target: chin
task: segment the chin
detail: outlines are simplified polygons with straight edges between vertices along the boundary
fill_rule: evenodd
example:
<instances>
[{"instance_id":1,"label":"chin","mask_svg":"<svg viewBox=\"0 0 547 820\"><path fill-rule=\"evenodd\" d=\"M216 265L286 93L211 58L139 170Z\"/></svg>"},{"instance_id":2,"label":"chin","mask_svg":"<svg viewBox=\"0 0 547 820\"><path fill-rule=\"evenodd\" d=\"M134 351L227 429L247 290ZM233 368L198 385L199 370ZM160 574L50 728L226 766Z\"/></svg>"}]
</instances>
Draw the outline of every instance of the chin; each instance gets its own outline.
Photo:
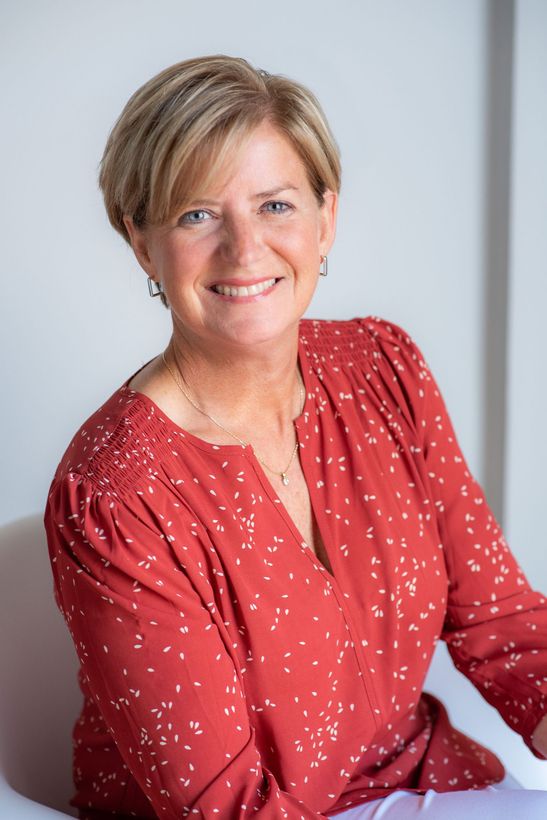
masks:
<instances>
[{"instance_id":1,"label":"chin","mask_svg":"<svg viewBox=\"0 0 547 820\"><path fill-rule=\"evenodd\" d=\"M239 323L237 325L226 328L222 334L226 344L232 344L243 347L250 347L271 342L279 342L284 339L290 338L294 333L294 328L298 323L300 317L295 317L292 322L288 322L286 318L280 318L277 320L261 320L257 318L258 319Z\"/></svg>"}]
</instances>

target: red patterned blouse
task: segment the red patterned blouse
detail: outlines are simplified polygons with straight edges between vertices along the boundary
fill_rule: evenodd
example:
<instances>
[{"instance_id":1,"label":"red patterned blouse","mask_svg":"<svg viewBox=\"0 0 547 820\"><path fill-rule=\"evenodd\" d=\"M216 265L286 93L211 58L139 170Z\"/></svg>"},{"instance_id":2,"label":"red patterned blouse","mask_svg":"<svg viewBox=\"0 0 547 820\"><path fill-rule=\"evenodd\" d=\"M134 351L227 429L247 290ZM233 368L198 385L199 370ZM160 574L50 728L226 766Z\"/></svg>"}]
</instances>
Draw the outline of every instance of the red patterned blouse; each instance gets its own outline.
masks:
<instances>
[{"instance_id":1,"label":"red patterned blouse","mask_svg":"<svg viewBox=\"0 0 547 820\"><path fill-rule=\"evenodd\" d=\"M303 471L332 569L332 575L304 541L249 446L210 444L178 428L148 397L123 385L79 429L58 466L48 497L45 518L57 600L78 651L84 706L74 730L75 805L84 819L116 815L174 820L191 815L207 818L323 818L400 788L443 791L478 787L501 780L505 771L495 755L451 726L442 703L421 689L438 638L446 641L455 663L532 749L530 735L547 709L547 601L529 586L461 452L440 392L417 346L401 328L376 317L343 321L301 320L298 357L306 389L305 407L295 422Z\"/></svg>"}]
</instances>

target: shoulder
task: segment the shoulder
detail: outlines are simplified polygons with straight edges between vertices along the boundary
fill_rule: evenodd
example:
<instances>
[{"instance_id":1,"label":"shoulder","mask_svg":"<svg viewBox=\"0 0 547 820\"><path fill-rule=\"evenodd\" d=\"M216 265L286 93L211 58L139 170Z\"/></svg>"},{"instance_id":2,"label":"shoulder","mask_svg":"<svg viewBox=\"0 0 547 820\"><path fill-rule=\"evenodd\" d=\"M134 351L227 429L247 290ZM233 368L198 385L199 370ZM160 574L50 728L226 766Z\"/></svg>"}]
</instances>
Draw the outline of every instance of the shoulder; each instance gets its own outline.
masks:
<instances>
[{"instance_id":1,"label":"shoulder","mask_svg":"<svg viewBox=\"0 0 547 820\"><path fill-rule=\"evenodd\" d=\"M321 360L323 364L330 362L336 365L340 365L378 358L382 358L403 366L403 361L413 365L419 370L427 367L421 351L415 341L407 331L397 324L384 318L372 315L344 320L302 319L300 325L300 339L309 358Z\"/></svg>"},{"instance_id":2,"label":"shoulder","mask_svg":"<svg viewBox=\"0 0 547 820\"><path fill-rule=\"evenodd\" d=\"M410 428L417 430L423 426L423 420L430 404L429 397L431 393L438 395L438 389L420 348L409 333L399 325L384 318L370 315L341 321L331 320L302 320L301 325L301 342L307 356L310 369L315 372L325 388L335 393L347 392L348 384L354 385L360 392L366 392L385 409L381 412L387 412L395 417L404 416Z\"/></svg>"},{"instance_id":3,"label":"shoulder","mask_svg":"<svg viewBox=\"0 0 547 820\"><path fill-rule=\"evenodd\" d=\"M171 450L170 442L173 434L158 408L151 402L146 401L144 396L122 385L96 410L85 420L72 437L56 469L52 485L70 476L78 476L86 480L92 489L107 496L116 497L133 487L138 478L153 477L156 463Z\"/></svg>"}]
</instances>

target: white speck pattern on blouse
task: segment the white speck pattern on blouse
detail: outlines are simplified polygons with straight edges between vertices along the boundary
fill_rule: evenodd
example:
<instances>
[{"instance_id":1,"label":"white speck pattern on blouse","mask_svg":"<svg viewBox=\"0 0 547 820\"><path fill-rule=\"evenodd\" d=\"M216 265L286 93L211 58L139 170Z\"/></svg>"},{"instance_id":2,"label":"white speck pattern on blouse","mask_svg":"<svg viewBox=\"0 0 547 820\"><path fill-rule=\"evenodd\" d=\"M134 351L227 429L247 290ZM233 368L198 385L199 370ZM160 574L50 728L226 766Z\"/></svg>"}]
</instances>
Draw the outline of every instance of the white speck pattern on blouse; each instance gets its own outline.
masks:
<instances>
[{"instance_id":1,"label":"white speck pattern on blouse","mask_svg":"<svg viewBox=\"0 0 547 820\"><path fill-rule=\"evenodd\" d=\"M301 536L249 446L210 444L181 429L149 398L122 385L78 430L59 464L48 494L45 518L56 600L72 636L79 658L83 708L74 730L74 805L84 820L116 816L176 820L187 816L300 820L326 817L400 788L443 791L476 788L502 780L505 770L495 755L451 726L444 705L421 689L438 639L446 641L455 664L531 748L530 734L547 710L547 602L530 588L461 452L440 391L417 345L401 328L376 316L343 321L301 320L298 355L307 393L303 412L295 421L303 472L333 573L327 570Z\"/></svg>"}]
</instances>

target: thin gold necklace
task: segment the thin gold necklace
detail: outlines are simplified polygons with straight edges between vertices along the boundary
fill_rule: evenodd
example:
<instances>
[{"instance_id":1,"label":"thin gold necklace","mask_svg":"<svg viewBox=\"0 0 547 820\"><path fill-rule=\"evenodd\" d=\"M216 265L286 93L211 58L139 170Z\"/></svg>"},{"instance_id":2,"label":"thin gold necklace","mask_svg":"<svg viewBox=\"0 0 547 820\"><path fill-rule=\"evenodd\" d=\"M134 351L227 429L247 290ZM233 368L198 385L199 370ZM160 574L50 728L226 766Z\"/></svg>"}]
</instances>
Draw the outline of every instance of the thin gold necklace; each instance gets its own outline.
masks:
<instances>
[{"instance_id":1,"label":"thin gold necklace","mask_svg":"<svg viewBox=\"0 0 547 820\"><path fill-rule=\"evenodd\" d=\"M193 407L212 421L218 427L238 441L244 447L248 447L248 442L244 441L224 426L208 413L196 404L183 387L179 380L167 362L165 356L165 352L162 352L162 358L166 368L181 391ZM253 451L258 461L271 472L281 478L282 482L286 487L289 483L288 473L299 446L299 442L297 440L288 463L284 471L280 472L273 469L263 461L254 448ZM300 415L303 411L305 400L304 386L300 382L300 396L301 406Z\"/></svg>"}]
</instances>

